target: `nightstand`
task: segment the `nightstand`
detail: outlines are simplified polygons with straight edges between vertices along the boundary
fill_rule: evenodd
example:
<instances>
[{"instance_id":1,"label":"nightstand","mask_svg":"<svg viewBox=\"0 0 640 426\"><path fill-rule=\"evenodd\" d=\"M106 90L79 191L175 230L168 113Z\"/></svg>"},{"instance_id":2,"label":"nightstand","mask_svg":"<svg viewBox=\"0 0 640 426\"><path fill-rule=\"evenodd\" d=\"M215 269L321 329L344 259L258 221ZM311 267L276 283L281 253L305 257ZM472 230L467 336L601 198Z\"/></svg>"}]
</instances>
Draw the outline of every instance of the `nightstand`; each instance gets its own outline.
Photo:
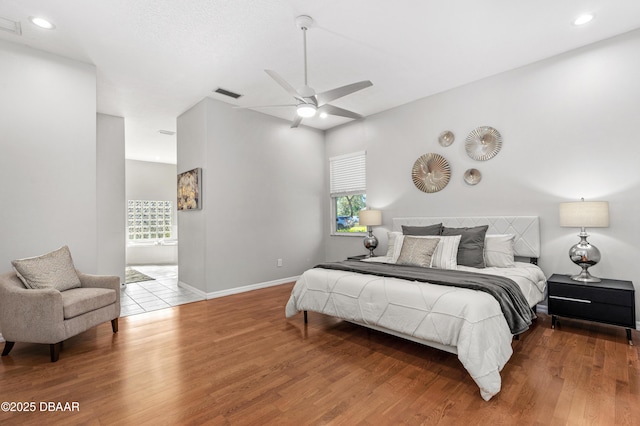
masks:
<instances>
[{"instance_id":1,"label":"nightstand","mask_svg":"<svg viewBox=\"0 0 640 426\"><path fill-rule=\"evenodd\" d=\"M573 280L569 275L553 274L548 280L548 311L552 318L552 328L555 328L557 316L586 320L625 327L629 344L633 345L631 334L631 328L635 329L635 293L632 281L605 279L598 283L585 283Z\"/></svg>"},{"instance_id":2,"label":"nightstand","mask_svg":"<svg viewBox=\"0 0 640 426\"><path fill-rule=\"evenodd\" d=\"M347 260L362 260L367 258L370 256L367 254L362 254L364 255L359 255L351 256L347 257Z\"/></svg>"}]
</instances>

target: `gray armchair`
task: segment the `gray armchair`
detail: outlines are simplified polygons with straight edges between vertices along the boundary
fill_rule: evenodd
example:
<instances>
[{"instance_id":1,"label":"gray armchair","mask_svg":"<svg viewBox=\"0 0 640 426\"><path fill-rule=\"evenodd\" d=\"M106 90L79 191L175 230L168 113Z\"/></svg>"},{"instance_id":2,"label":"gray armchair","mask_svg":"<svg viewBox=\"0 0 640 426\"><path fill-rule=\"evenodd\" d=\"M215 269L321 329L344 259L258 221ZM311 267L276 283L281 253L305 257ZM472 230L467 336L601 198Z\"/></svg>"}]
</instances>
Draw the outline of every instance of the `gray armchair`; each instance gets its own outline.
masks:
<instances>
[{"instance_id":1,"label":"gray armchair","mask_svg":"<svg viewBox=\"0 0 640 426\"><path fill-rule=\"evenodd\" d=\"M1 356L7 356L16 342L41 343L50 345L51 362L57 362L63 341L104 322L111 321L112 329L115 334L118 330L118 318L120 314L120 279L116 276L105 276L91 275L77 272L82 287L61 291L52 288L42 289L27 289L14 271L0 276L0 331L6 342Z\"/></svg>"}]
</instances>

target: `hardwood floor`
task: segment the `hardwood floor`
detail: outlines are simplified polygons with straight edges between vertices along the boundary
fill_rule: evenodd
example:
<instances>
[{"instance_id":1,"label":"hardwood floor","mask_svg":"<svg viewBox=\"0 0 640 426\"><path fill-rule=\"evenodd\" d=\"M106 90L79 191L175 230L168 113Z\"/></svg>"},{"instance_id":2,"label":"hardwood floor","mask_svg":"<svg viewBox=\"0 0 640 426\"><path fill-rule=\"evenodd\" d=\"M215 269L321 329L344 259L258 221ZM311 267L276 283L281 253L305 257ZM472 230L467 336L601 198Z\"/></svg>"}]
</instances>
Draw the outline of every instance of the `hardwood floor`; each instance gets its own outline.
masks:
<instances>
[{"instance_id":1,"label":"hardwood floor","mask_svg":"<svg viewBox=\"0 0 640 426\"><path fill-rule=\"evenodd\" d=\"M478 388L454 355L310 312L306 328L301 315L285 320L284 307L293 284L279 286L120 319L120 332L114 335L109 322L66 341L57 363L49 362L49 346L17 343L10 356L0 361L0 401L36 402L37 412L0 412L1 425L84 424L127 424L301 425L305 424L370 425L399 424L488 425L548 425L559 424L630 425L640 423L640 377L639 346L628 346L624 329L564 319L555 331L550 328L550 318L542 314L532 329L513 343L514 354L502 372L503 390L488 403L481 399ZM40 402L78 403L78 412L40 412ZM640 345L640 333L633 331L633 340Z\"/></svg>"}]
</instances>

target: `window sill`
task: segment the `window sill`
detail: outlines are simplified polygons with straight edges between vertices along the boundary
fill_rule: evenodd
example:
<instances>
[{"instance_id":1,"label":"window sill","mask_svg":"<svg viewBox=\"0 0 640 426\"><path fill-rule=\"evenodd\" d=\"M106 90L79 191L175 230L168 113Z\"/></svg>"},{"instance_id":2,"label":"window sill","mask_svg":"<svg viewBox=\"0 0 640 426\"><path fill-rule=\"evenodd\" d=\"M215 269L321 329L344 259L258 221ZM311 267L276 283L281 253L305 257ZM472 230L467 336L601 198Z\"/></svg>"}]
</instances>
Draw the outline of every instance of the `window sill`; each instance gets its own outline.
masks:
<instances>
[{"instance_id":1,"label":"window sill","mask_svg":"<svg viewBox=\"0 0 640 426\"><path fill-rule=\"evenodd\" d=\"M343 233L333 232L329 235L332 236L337 236L356 237L360 237L360 238L364 237L368 235L367 233Z\"/></svg>"}]
</instances>

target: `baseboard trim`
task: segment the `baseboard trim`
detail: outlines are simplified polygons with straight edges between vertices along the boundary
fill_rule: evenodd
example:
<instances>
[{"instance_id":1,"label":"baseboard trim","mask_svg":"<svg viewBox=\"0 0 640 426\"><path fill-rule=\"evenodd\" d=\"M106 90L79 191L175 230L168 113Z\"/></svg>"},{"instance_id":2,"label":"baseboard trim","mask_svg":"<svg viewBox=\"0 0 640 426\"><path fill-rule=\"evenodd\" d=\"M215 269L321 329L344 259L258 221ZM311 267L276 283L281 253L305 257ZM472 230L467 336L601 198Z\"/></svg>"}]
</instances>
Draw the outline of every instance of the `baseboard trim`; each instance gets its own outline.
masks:
<instances>
[{"instance_id":1,"label":"baseboard trim","mask_svg":"<svg viewBox=\"0 0 640 426\"><path fill-rule=\"evenodd\" d=\"M188 284L181 281L178 281L178 287L181 287L193 292L206 299L206 292L203 291Z\"/></svg>"},{"instance_id":2,"label":"baseboard trim","mask_svg":"<svg viewBox=\"0 0 640 426\"><path fill-rule=\"evenodd\" d=\"M178 286L184 288L197 294L207 300L246 292L270 287L284 284L297 281L300 276L294 276L266 282L259 283L218 291L207 293L201 290L181 281L178 282Z\"/></svg>"},{"instance_id":3,"label":"baseboard trim","mask_svg":"<svg viewBox=\"0 0 640 426\"><path fill-rule=\"evenodd\" d=\"M229 289L207 293L206 295L206 299L211 299L218 298L230 295L242 293L259 289L261 289L293 282L298 280L300 276L295 276L271 281L253 284Z\"/></svg>"}]
</instances>

